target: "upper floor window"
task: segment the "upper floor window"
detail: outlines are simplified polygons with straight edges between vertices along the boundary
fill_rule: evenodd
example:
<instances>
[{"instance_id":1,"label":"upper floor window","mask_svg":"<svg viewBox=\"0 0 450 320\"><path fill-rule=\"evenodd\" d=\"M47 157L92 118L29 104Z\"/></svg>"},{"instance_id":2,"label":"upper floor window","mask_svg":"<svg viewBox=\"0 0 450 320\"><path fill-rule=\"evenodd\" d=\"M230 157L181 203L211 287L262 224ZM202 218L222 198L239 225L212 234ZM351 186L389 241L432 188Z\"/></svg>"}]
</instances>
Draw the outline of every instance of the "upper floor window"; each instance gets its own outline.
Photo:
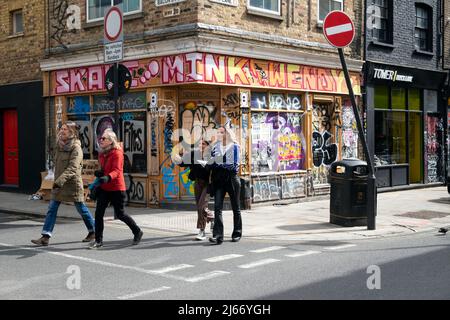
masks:
<instances>
[{"instance_id":1,"label":"upper floor window","mask_svg":"<svg viewBox=\"0 0 450 320\"><path fill-rule=\"evenodd\" d=\"M280 14L280 0L249 0L249 7L253 9L259 10L265 12L276 14Z\"/></svg>"},{"instance_id":2,"label":"upper floor window","mask_svg":"<svg viewBox=\"0 0 450 320\"><path fill-rule=\"evenodd\" d=\"M368 26L371 30L372 38L380 42L388 43L392 43L392 0L372 0L372 5L368 13Z\"/></svg>"},{"instance_id":3,"label":"upper floor window","mask_svg":"<svg viewBox=\"0 0 450 320\"><path fill-rule=\"evenodd\" d=\"M416 4L415 10L416 12L415 40L415 45L416 49L423 51L432 51L432 11L431 7L424 5L420 4Z\"/></svg>"},{"instance_id":4,"label":"upper floor window","mask_svg":"<svg viewBox=\"0 0 450 320\"><path fill-rule=\"evenodd\" d=\"M11 12L11 34L13 35L23 33L24 29L23 24L23 17L22 10L19 10Z\"/></svg>"},{"instance_id":5,"label":"upper floor window","mask_svg":"<svg viewBox=\"0 0 450 320\"><path fill-rule=\"evenodd\" d=\"M142 11L142 0L87 0L87 21L90 22L95 21L102 20L106 12L111 6L116 5L122 3L122 8L124 15L140 12Z\"/></svg>"},{"instance_id":6,"label":"upper floor window","mask_svg":"<svg viewBox=\"0 0 450 320\"><path fill-rule=\"evenodd\" d=\"M318 22L321 24L329 12L337 10L342 11L343 9L343 0L319 0L318 3L319 3L318 8Z\"/></svg>"}]
</instances>

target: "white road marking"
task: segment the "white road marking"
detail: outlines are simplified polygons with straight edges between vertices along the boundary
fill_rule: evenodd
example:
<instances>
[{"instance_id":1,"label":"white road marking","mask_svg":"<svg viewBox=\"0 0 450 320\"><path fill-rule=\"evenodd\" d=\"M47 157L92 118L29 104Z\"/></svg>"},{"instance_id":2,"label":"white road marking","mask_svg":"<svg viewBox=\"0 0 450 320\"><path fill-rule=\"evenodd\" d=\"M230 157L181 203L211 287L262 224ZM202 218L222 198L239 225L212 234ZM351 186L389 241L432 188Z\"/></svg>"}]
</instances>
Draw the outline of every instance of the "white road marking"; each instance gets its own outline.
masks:
<instances>
[{"instance_id":1,"label":"white road marking","mask_svg":"<svg viewBox=\"0 0 450 320\"><path fill-rule=\"evenodd\" d=\"M268 264L273 263L281 261L277 259L265 259L257 261L251 263L238 266L239 268L243 268L245 269L257 267L263 265L264 265Z\"/></svg>"},{"instance_id":2,"label":"white road marking","mask_svg":"<svg viewBox=\"0 0 450 320\"><path fill-rule=\"evenodd\" d=\"M187 278L183 278L182 280L189 282L197 282L213 278L224 275L229 274L231 273L226 271L222 271L218 270L220 271L214 271L202 274Z\"/></svg>"},{"instance_id":3,"label":"white road marking","mask_svg":"<svg viewBox=\"0 0 450 320\"><path fill-rule=\"evenodd\" d=\"M271 246L273 247L269 247L255 250L251 250L250 252L259 253L268 252L278 250L284 249L287 247L279 246Z\"/></svg>"},{"instance_id":4,"label":"white road marking","mask_svg":"<svg viewBox=\"0 0 450 320\"><path fill-rule=\"evenodd\" d=\"M332 247L324 248L324 250L337 250L353 247L357 245L353 244L347 244L345 245L334 246Z\"/></svg>"},{"instance_id":5,"label":"white road marking","mask_svg":"<svg viewBox=\"0 0 450 320\"><path fill-rule=\"evenodd\" d=\"M172 275L163 273L158 273L151 270L144 269L142 268L124 265L102 261L90 258L66 254L64 253L40 249L39 247L22 247L10 244L0 243L0 246L15 248L23 250L39 252L45 253L62 257L91 263L103 266L117 268L121 269L134 271L146 274L154 275L158 275L166 278L180 280L184 280L184 278L177 276Z\"/></svg>"},{"instance_id":6,"label":"white road marking","mask_svg":"<svg viewBox=\"0 0 450 320\"><path fill-rule=\"evenodd\" d=\"M229 255L225 255L213 257L205 259L203 259L203 261L210 262L217 262L232 259L240 257L244 256L243 255L237 254L227 254Z\"/></svg>"},{"instance_id":7,"label":"white road marking","mask_svg":"<svg viewBox=\"0 0 450 320\"><path fill-rule=\"evenodd\" d=\"M164 291L172 288L164 286L162 287L161 287L149 290L136 293L132 294L130 294L118 297L117 299L125 300L127 299L131 299L142 296L157 292Z\"/></svg>"},{"instance_id":8,"label":"white road marking","mask_svg":"<svg viewBox=\"0 0 450 320\"><path fill-rule=\"evenodd\" d=\"M352 31L352 24L350 23L346 23L348 24L344 24L326 28L326 33L328 36L346 32L351 31Z\"/></svg>"},{"instance_id":9,"label":"white road marking","mask_svg":"<svg viewBox=\"0 0 450 320\"><path fill-rule=\"evenodd\" d=\"M181 264L179 265L174 265L170 266L160 269L154 270L150 270L152 273L161 274L170 272L187 268L195 267L193 265L185 264Z\"/></svg>"},{"instance_id":10,"label":"white road marking","mask_svg":"<svg viewBox=\"0 0 450 320\"><path fill-rule=\"evenodd\" d=\"M318 251L314 251L310 250L308 251L304 251L291 254L289 254L285 255L285 256L294 258L299 257L315 254L318 254L322 252Z\"/></svg>"}]
</instances>

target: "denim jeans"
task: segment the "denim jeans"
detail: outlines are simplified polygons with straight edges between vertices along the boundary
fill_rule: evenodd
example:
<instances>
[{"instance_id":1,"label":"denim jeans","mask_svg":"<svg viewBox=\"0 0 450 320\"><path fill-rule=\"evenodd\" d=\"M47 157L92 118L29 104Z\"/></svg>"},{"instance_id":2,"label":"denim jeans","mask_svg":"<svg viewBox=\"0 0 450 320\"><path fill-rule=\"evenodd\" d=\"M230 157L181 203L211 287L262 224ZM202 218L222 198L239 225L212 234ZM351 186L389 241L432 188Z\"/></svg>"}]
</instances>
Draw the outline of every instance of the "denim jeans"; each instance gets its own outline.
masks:
<instances>
[{"instance_id":1,"label":"denim jeans","mask_svg":"<svg viewBox=\"0 0 450 320\"><path fill-rule=\"evenodd\" d=\"M52 232L54 228L56 222L56 218L59 206L60 206L61 202L53 200L50 200L49 207L48 205L48 210L43 229L41 234L44 235L52 236ZM78 212L82 217L85 224L89 232L95 232L95 224L94 219L92 215L89 210L83 202L73 202Z\"/></svg>"},{"instance_id":2,"label":"denim jeans","mask_svg":"<svg viewBox=\"0 0 450 320\"><path fill-rule=\"evenodd\" d=\"M225 194L228 193L230 198L231 205L233 212L233 228L232 237L242 237L242 223L241 216L239 199L240 195L240 181L238 176L232 177L222 185L215 188L214 207L215 211L215 215L213 233L213 237L223 240L224 234L224 228L222 214L223 205Z\"/></svg>"}]
</instances>

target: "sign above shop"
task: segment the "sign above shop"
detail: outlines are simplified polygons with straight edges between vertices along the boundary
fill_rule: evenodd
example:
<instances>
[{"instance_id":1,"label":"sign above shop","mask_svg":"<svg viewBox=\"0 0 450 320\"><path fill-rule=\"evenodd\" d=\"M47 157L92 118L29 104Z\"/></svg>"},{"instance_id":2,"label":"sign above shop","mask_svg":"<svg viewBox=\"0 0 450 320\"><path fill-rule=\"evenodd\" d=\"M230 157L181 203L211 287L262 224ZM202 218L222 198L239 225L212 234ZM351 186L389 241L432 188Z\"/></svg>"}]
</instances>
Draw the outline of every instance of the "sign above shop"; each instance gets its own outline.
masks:
<instances>
[{"instance_id":1,"label":"sign above shop","mask_svg":"<svg viewBox=\"0 0 450 320\"><path fill-rule=\"evenodd\" d=\"M325 18L323 24L323 32L325 37L329 43L333 46L337 48L343 48L351 44L354 38L355 34L355 30L353 22L349 16L345 13L341 11L331 11Z\"/></svg>"},{"instance_id":2,"label":"sign above shop","mask_svg":"<svg viewBox=\"0 0 450 320\"><path fill-rule=\"evenodd\" d=\"M423 70L420 69L403 67L370 62L366 62L364 67L367 71L367 78L368 82L380 84L412 87L437 90L443 87L446 76L446 74L442 72Z\"/></svg>"},{"instance_id":3,"label":"sign above shop","mask_svg":"<svg viewBox=\"0 0 450 320\"><path fill-rule=\"evenodd\" d=\"M318 67L240 57L213 54L197 52L189 53L122 62L129 70L132 76L131 88L140 88L155 87L163 85L177 85L199 83L214 85L280 89L296 91L303 91L342 94L349 94L342 70L322 68ZM106 90L104 78L111 65L96 65L55 71L51 73L52 81L52 92L57 95L96 92L100 92ZM351 77L354 92L360 95L360 75L352 72Z\"/></svg>"}]
</instances>

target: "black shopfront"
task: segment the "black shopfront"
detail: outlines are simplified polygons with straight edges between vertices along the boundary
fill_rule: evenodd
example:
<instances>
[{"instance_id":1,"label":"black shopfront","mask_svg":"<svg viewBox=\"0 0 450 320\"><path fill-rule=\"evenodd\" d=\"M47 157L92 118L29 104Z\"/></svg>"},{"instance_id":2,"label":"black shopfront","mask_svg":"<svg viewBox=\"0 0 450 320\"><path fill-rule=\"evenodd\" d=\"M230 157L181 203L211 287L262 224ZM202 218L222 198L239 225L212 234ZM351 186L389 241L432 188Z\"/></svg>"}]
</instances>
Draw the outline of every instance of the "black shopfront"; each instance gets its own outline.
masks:
<instances>
[{"instance_id":1,"label":"black shopfront","mask_svg":"<svg viewBox=\"0 0 450 320\"><path fill-rule=\"evenodd\" d=\"M447 74L443 72L430 71L412 68L401 67L370 62L366 62L364 70L365 84L366 128L369 148L374 160L378 188L386 188L409 185L422 184L441 183L445 182L446 133L447 111L443 88Z\"/></svg>"}]
</instances>

